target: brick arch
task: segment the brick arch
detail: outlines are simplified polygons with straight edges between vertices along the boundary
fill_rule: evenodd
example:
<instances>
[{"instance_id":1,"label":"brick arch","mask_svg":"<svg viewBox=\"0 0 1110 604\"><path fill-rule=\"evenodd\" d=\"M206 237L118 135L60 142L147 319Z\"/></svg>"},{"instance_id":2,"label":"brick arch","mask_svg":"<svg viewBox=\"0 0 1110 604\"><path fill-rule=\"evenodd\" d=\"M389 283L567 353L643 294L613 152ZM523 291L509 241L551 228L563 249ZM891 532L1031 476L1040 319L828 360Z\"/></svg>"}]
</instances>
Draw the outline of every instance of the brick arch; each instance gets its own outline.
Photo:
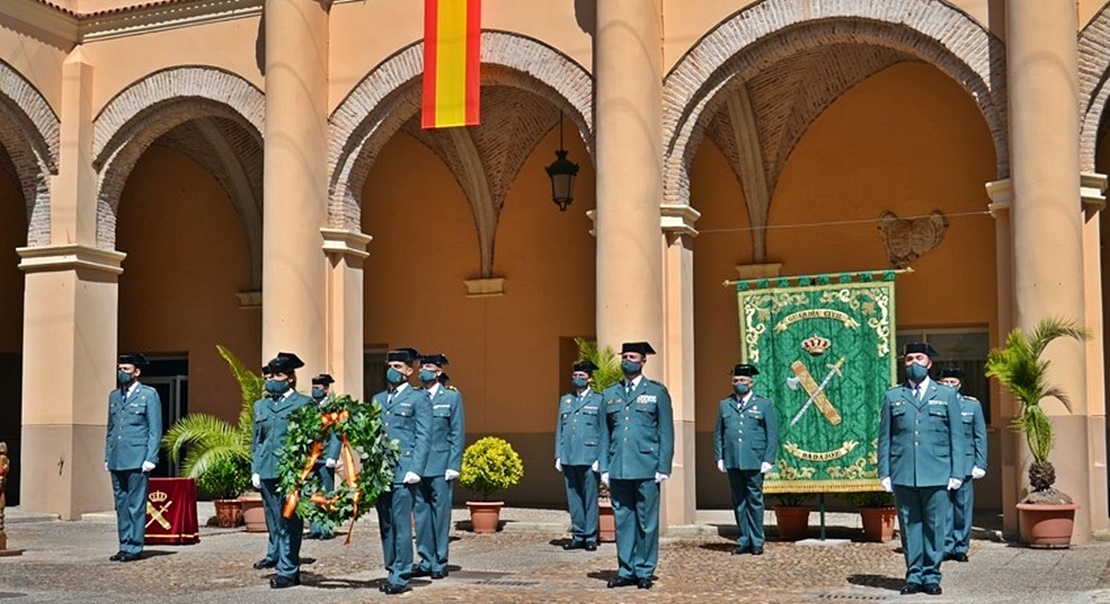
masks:
<instances>
[{"instance_id":1,"label":"brick arch","mask_svg":"<svg viewBox=\"0 0 1110 604\"><path fill-rule=\"evenodd\" d=\"M116 218L120 195L134 165L151 143L174 128L189 121L207 118L223 118L235 123L254 138L260 147L264 130L265 100L262 91L237 75L212 67L190 66L173 68L154 73L131 85L111 100L94 120L93 151L93 164L99 174L99 186L97 212L97 246L104 249L114 249L116 233ZM252 200L242 199L229 190L233 203L243 219L249 241L261 236L252 232L251 224L260 223L260 210Z\"/></svg>"},{"instance_id":2,"label":"brick arch","mask_svg":"<svg viewBox=\"0 0 1110 604\"><path fill-rule=\"evenodd\" d=\"M1106 4L1099 12L1080 32L1078 41L1079 71L1080 135L1080 169L1085 172L1094 171L1098 141L1104 129L1103 118L1107 104L1110 100L1110 86L1107 81L1110 76L1110 4Z\"/></svg>"},{"instance_id":3,"label":"brick arch","mask_svg":"<svg viewBox=\"0 0 1110 604\"><path fill-rule=\"evenodd\" d=\"M50 244L50 174L56 174L60 141L60 121L43 96L17 70L0 60L0 143L7 153L25 201L28 221L27 246L41 246Z\"/></svg>"},{"instance_id":4,"label":"brick arch","mask_svg":"<svg viewBox=\"0 0 1110 604\"><path fill-rule=\"evenodd\" d=\"M670 204L689 204L689 167L698 146L718 93L737 81L741 81L797 53L832 44L854 44L886 48L929 63L962 85L978 105L994 141L997 174L1001 179L1009 175L1005 78L1005 51L1002 42L965 13L939 0L890 0L867 3L836 2L803 4L792 0L766 0L733 14L700 40L673 68L664 81L663 103L665 148L664 167L664 201Z\"/></svg>"},{"instance_id":5,"label":"brick arch","mask_svg":"<svg viewBox=\"0 0 1110 604\"><path fill-rule=\"evenodd\" d=\"M335 110L330 118L331 145L329 155L329 227L361 229L361 190L378 153L385 144L420 107L421 77L423 70L423 41L405 47L373 69ZM564 112L579 129L592 156L593 148L593 122L592 77L583 67L567 56L539 41L518 34L496 31L482 31L481 59L483 65L496 65L503 69L483 70L482 84L500 84L524 89L543 97Z\"/></svg>"}]
</instances>

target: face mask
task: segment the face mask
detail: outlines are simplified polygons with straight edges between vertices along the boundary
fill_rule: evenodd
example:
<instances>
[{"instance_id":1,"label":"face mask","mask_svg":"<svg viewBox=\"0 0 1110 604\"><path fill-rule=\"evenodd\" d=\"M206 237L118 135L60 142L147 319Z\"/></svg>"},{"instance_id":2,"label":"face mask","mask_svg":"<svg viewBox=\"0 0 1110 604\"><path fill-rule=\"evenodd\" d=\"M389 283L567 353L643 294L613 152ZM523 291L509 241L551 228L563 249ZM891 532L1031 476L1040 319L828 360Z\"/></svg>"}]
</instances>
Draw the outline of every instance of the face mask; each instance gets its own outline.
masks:
<instances>
[{"instance_id":1,"label":"face mask","mask_svg":"<svg viewBox=\"0 0 1110 604\"><path fill-rule=\"evenodd\" d=\"M312 398L318 401L323 399L327 396L322 387L318 386L313 386L312 391Z\"/></svg>"},{"instance_id":2,"label":"face mask","mask_svg":"<svg viewBox=\"0 0 1110 604\"><path fill-rule=\"evenodd\" d=\"M906 367L906 373L908 378L915 383L919 383L924 380L928 373L928 369L923 365L916 363L912 363Z\"/></svg>"},{"instance_id":3,"label":"face mask","mask_svg":"<svg viewBox=\"0 0 1110 604\"><path fill-rule=\"evenodd\" d=\"M577 389L581 389L585 388L588 384L588 378L576 377L572 378L572 382L573 386Z\"/></svg>"},{"instance_id":4,"label":"face mask","mask_svg":"<svg viewBox=\"0 0 1110 604\"><path fill-rule=\"evenodd\" d=\"M621 367L622 371L626 376L639 374L642 367L642 362L635 362L628 360L623 360L621 363Z\"/></svg>"},{"instance_id":5,"label":"face mask","mask_svg":"<svg viewBox=\"0 0 1110 604\"><path fill-rule=\"evenodd\" d=\"M735 393L740 396L744 396L750 392L751 388L750 384L744 383L737 383L733 385L733 387Z\"/></svg>"},{"instance_id":6,"label":"face mask","mask_svg":"<svg viewBox=\"0 0 1110 604\"><path fill-rule=\"evenodd\" d=\"M132 379L131 373L123 371L118 371L117 376L118 385L123 386L129 383Z\"/></svg>"},{"instance_id":7,"label":"face mask","mask_svg":"<svg viewBox=\"0 0 1110 604\"><path fill-rule=\"evenodd\" d=\"M401 372L397 370L390 366L386 371L385 375L387 382L393 385L398 385L406 381L405 376Z\"/></svg>"},{"instance_id":8,"label":"face mask","mask_svg":"<svg viewBox=\"0 0 1110 604\"><path fill-rule=\"evenodd\" d=\"M419 373L419 377L420 381L426 383L430 382L437 381L437 375L435 371L423 369Z\"/></svg>"},{"instance_id":9,"label":"face mask","mask_svg":"<svg viewBox=\"0 0 1110 604\"><path fill-rule=\"evenodd\" d=\"M275 380L269 379L265 381L264 387L267 393L272 394L280 394L284 392L288 389L288 380Z\"/></svg>"}]
</instances>

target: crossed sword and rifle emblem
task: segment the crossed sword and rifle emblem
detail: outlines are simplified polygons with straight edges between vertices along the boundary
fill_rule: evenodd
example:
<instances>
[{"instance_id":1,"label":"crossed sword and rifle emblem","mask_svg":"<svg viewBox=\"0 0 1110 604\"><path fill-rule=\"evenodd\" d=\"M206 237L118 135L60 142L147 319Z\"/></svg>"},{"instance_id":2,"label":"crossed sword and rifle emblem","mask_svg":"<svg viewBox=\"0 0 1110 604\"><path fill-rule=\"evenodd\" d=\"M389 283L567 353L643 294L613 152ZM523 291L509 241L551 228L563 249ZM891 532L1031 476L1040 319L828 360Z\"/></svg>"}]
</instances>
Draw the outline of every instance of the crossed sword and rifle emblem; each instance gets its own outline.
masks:
<instances>
[{"instance_id":1,"label":"crossed sword and rifle emblem","mask_svg":"<svg viewBox=\"0 0 1110 604\"><path fill-rule=\"evenodd\" d=\"M786 383L789 388L796 391L800 385L809 395L808 399L794 416L789 425L788 429L794 426L811 406L815 404L822 414L832 426L840 425L842 419L839 413L833 406L825 393L825 389L831 381L834 375L842 375L841 370L845 361L845 357L840 357L836 363L828 365L829 371L819 385L802 362L796 360L792 363L791 367L795 375L787 378Z\"/></svg>"},{"instance_id":2,"label":"crossed sword and rifle emblem","mask_svg":"<svg viewBox=\"0 0 1110 604\"><path fill-rule=\"evenodd\" d=\"M156 508L149 500L146 503L146 512L152 516L146 523L145 528L149 527L153 522L157 522L165 530L169 530L171 527L171 523L164 518L164 514L168 509L172 503L172 500L168 500L160 508Z\"/></svg>"}]
</instances>

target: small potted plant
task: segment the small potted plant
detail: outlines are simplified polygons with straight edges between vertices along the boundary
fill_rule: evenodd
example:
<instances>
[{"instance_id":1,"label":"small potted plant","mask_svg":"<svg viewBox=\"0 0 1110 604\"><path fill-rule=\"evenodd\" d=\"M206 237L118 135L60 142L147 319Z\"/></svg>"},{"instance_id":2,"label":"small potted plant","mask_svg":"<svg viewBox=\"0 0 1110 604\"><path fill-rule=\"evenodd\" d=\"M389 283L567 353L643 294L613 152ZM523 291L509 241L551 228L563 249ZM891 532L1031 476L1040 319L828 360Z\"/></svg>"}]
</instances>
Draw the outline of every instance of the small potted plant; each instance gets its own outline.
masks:
<instances>
[{"instance_id":1,"label":"small potted plant","mask_svg":"<svg viewBox=\"0 0 1110 604\"><path fill-rule=\"evenodd\" d=\"M805 538L808 528L808 521L811 508L808 504L808 495L799 493L781 493L773 495L777 502L773 509L775 514L779 538L784 541L795 541Z\"/></svg>"},{"instance_id":2,"label":"small potted plant","mask_svg":"<svg viewBox=\"0 0 1110 604\"><path fill-rule=\"evenodd\" d=\"M579 356L578 361L590 361L598 368L593 372L591 386L596 392L600 393L623 377L619 357L611 347L599 348L596 342L576 337L575 342L577 346ZM615 542L615 519L612 504L607 486L599 482L599 496L598 500L599 512L599 540L603 542ZM601 451L600 455L607 455L608 451Z\"/></svg>"},{"instance_id":3,"label":"small potted plant","mask_svg":"<svg viewBox=\"0 0 1110 604\"><path fill-rule=\"evenodd\" d=\"M861 515L864 537L866 541L882 543L893 539L896 511L892 495L884 491L869 491L842 494L840 498L857 507Z\"/></svg>"},{"instance_id":4,"label":"small potted plant","mask_svg":"<svg viewBox=\"0 0 1110 604\"><path fill-rule=\"evenodd\" d=\"M1005 346L991 349L986 362L986 375L997 379L1015 398L1018 407L1010 428L1023 433L1032 459L1028 471L1029 491L1024 500L1017 504L1021 537L1030 547L1070 547L1075 511L1079 506L1066 494L1054 488L1055 468L1048 459L1053 447L1055 434L1052 420L1041 406L1041 401L1047 398L1056 398L1070 411L1070 400L1060 387L1047 383L1047 373L1050 362L1041 358L1045 348L1056 339L1063 337L1084 341L1091 337L1090 331L1073 321L1060 318L1047 318L1038 322L1029 336L1019 328L1014 328L1008 335Z\"/></svg>"},{"instance_id":5,"label":"small potted plant","mask_svg":"<svg viewBox=\"0 0 1110 604\"><path fill-rule=\"evenodd\" d=\"M239 494L250 487L250 463L236 456L224 456L209 464L197 478L197 487L212 496L215 506L217 526L224 528L232 528L240 525L242 518Z\"/></svg>"},{"instance_id":6,"label":"small potted plant","mask_svg":"<svg viewBox=\"0 0 1110 604\"><path fill-rule=\"evenodd\" d=\"M504 501L490 501L490 495L509 488L519 483L524 473L523 460L507 441L493 436L480 439L464 449L461 472L458 479L461 486L480 495L481 501L466 501L471 514L472 530L477 533L491 533L498 531L500 510L504 506Z\"/></svg>"}]
</instances>

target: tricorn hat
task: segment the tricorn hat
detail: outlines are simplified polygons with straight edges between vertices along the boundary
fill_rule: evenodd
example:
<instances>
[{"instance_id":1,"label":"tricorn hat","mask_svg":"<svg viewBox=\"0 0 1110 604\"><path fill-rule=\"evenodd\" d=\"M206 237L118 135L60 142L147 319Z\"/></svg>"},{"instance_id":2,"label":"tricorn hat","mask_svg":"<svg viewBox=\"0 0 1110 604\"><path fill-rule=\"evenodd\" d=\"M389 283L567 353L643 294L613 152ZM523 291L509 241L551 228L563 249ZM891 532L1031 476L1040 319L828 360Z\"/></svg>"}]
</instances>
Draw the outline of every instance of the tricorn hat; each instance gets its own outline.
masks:
<instances>
[{"instance_id":1,"label":"tricorn hat","mask_svg":"<svg viewBox=\"0 0 1110 604\"><path fill-rule=\"evenodd\" d=\"M324 373L312 378L311 383L314 385L329 385L335 382L334 378L329 374Z\"/></svg>"},{"instance_id":2,"label":"tricorn hat","mask_svg":"<svg viewBox=\"0 0 1110 604\"><path fill-rule=\"evenodd\" d=\"M903 352L903 356L915 353L923 353L931 358L935 358L937 356L937 352L928 342L910 342L905 345Z\"/></svg>"},{"instance_id":3,"label":"tricorn hat","mask_svg":"<svg viewBox=\"0 0 1110 604\"><path fill-rule=\"evenodd\" d=\"M142 353L134 353L128 354L119 355L118 360L118 364L130 364L139 367L148 365L148 361Z\"/></svg>"},{"instance_id":4,"label":"tricorn hat","mask_svg":"<svg viewBox=\"0 0 1110 604\"><path fill-rule=\"evenodd\" d=\"M745 364L736 364L732 370L732 374L734 377L739 376L753 377L759 374L758 369L754 366L749 364Z\"/></svg>"},{"instance_id":5,"label":"tricorn hat","mask_svg":"<svg viewBox=\"0 0 1110 604\"><path fill-rule=\"evenodd\" d=\"M597 365L591 361L587 360L574 363L572 369L573 372L583 372L591 374L598 369Z\"/></svg>"},{"instance_id":6,"label":"tricorn hat","mask_svg":"<svg viewBox=\"0 0 1110 604\"><path fill-rule=\"evenodd\" d=\"M398 348L387 352L387 362L397 361L405 363L412 363L420 357L420 353L415 348Z\"/></svg>"},{"instance_id":7,"label":"tricorn hat","mask_svg":"<svg viewBox=\"0 0 1110 604\"><path fill-rule=\"evenodd\" d=\"M448 364L449 362L446 356L440 353L424 355L420 356L420 364L432 364L441 367Z\"/></svg>"},{"instance_id":8,"label":"tricorn hat","mask_svg":"<svg viewBox=\"0 0 1110 604\"><path fill-rule=\"evenodd\" d=\"M648 342L626 342L622 344L622 349L621 354L629 353L630 352L645 355L655 354L654 350Z\"/></svg>"},{"instance_id":9,"label":"tricorn hat","mask_svg":"<svg viewBox=\"0 0 1110 604\"><path fill-rule=\"evenodd\" d=\"M294 353L286 352L279 352L276 357L263 367L263 373L268 374L277 373L288 374L292 372L296 369L304 366L304 362Z\"/></svg>"}]
</instances>

